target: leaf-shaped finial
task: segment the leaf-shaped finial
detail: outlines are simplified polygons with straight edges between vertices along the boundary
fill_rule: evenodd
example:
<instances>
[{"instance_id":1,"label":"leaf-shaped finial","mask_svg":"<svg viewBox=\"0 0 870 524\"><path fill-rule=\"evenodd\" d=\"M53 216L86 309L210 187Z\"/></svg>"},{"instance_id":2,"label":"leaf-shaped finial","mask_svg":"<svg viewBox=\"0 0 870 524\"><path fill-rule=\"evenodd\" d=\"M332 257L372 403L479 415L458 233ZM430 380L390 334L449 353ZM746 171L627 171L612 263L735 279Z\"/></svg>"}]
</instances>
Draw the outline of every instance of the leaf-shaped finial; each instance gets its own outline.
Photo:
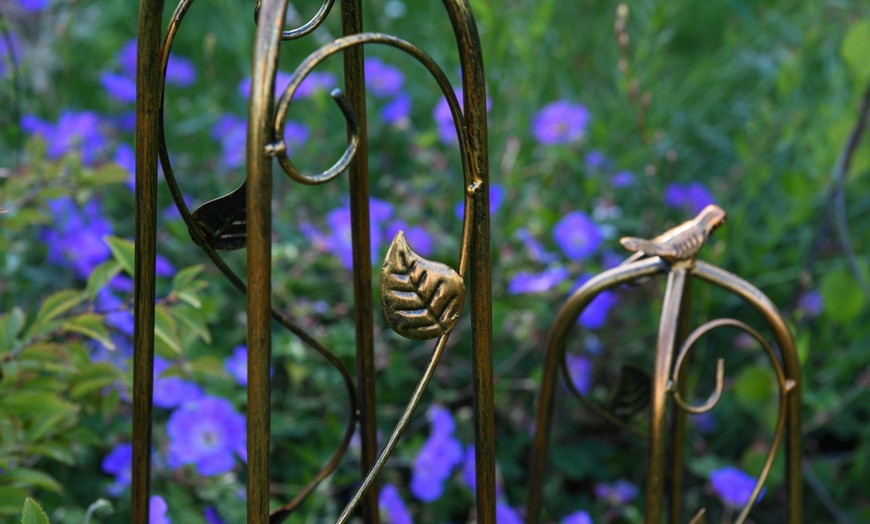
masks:
<instances>
[{"instance_id":1,"label":"leaf-shaped finial","mask_svg":"<svg viewBox=\"0 0 870 524\"><path fill-rule=\"evenodd\" d=\"M416 254L407 243L403 231L398 231L387 253L382 270L380 286L382 307L388 323L393 330L404 337L417 340L433 339L448 332L458 320L464 304L465 288L463 280L458 273L445 264L425 259Z\"/></svg>"}]
</instances>

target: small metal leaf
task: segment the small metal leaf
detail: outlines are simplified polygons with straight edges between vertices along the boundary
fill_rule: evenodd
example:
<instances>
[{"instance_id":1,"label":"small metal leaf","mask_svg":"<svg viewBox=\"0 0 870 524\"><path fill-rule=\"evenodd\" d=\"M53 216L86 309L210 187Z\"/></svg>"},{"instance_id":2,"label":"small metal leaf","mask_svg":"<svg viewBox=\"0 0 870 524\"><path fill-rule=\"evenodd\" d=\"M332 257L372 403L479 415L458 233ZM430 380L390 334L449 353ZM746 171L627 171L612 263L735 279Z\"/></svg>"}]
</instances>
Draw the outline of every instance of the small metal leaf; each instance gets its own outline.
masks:
<instances>
[{"instance_id":1,"label":"small metal leaf","mask_svg":"<svg viewBox=\"0 0 870 524\"><path fill-rule=\"evenodd\" d=\"M204 203L192 213L192 217L201 233L205 238L206 243L216 250L221 251L228 251L246 248L246 182L229 194Z\"/></svg>"},{"instance_id":2,"label":"small metal leaf","mask_svg":"<svg viewBox=\"0 0 870 524\"><path fill-rule=\"evenodd\" d=\"M393 330L404 337L417 340L426 340L435 338L448 332L458 320L464 304L465 294L464 282L458 273L445 264L425 259L416 254L407 243L403 231L398 231L388 251L383 265L380 286L382 307L388 323Z\"/></svg>"},{"instance_id":3,"label":"small metal leaf","mask_svg":"<svg viewBox=\"0 0 870 524\"><path fill-rule=\"evenodd\" d=\"M624 420L629 419L649 406L651 391L651 378L648 372L636 364L624 363L621 368L619 378L611 400L610 409L614 416Z\"/></svg>"}]
</instances>

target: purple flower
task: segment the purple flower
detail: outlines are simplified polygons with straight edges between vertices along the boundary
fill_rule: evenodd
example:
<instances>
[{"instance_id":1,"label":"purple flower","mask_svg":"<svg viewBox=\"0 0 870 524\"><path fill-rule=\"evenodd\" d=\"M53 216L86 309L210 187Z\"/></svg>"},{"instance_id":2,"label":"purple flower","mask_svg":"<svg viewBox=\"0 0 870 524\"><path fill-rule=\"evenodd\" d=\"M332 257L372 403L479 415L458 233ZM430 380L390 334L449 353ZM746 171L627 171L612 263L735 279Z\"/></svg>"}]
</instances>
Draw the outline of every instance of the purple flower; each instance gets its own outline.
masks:
<instances>
[{"instance_id":1,"label":"purple flower","mask_svg":"<svg viewBox=\"0 0 870 524\"><path fill-rule=\"evenodd\" d=\"M337 78L333 73L327 72L320 72L314 71L309 74L302 82L294 95L301 99L310 98L320 91L326 91L330 90L337 85Z\"/></svg>"},{"instance_id":2,"label":"purple flower","mask_svg":"<svg viewBox=\"0 0 870 524\"><path fill-rule=\"evenodd\" d=\"M305 125L293 120L286 121L285 128L284 138L287 148L288 155L292 153L294 147L305 144L308 140L310 134L308 129Z\"/></svg>"},{"instance_id":3,"label":"purple flower","mask_svg":"<svg viewBox=\"0 0 870 524\"><path fill-rule=\"evenodd\" d=\"M410 513L401 497L397 488L392 484L385 484L382 488L379 497L379 506L384 515L387 524L413 524L413 520Z\"/></svg>"},{"instance_id":4,"label":"purple flower","mask_svg":"<svg viewBox=\"0 0 870 524\"><path fill-rule=\"evenodd\" d=\"M349 205L333 210L328 214L327 219L330 229L330 235L328 241L328 248L343 264L348 269L352 268L353 259L352 250L351 217ZM370 235L372 256L375 257L379 251L382 239L381 225L392 216L392 205L384 201L371 197L369 209L371 231Z\"/></svg>"},{"instance_id":5,"label":"purple flower","mask_svg":"<svg viewBox=\"0 0 870 524\"><path fill-rule=\"evenodd\" d=\"M613 175L611 179L611 185L615 188L620 188L629 186L634 184L634 176L631 172L626 170L622 170Z\"/></svg>"},{"instance_id":6,"label":"purple flower","mask_svg":"<svg viewBox=\"0 0 870 524\"><path fill-rule=\"evenodd\" d=\"M575 261L586 259L597 251L603 240L603 235L598 225L582 212L576 211L570 213L557 223L552 231L555 242L570 260Z\"/></svg>"},{"instance_id":7,"label":"purple flower","mask_svg":"<svg viewBox=\"0 0 870 524\"><path fill-rule=\"evenodd\" d=\"M523 524L523 522L519 515L515 510L505 503L499 500L496 504L496 522L500 524Z\"/></svg>"},{"instance_id":8,"label":"purple flower","mask_svg":"<svg viewBox=\"0 0 870 524\"><path fill-rule=\"evenodd\" d=\"M109 494L116 496L120 494L125 488L131 484L132 476L132 445L128 443L123 443L115 446L103 459L101 463L101 468L103 472L115 476L115 481L108 489Z\"/></svg>"},{"instance_id":9,"label":"purple flower","mask_svg":"<svg viewBox=\"0 0 870 524\"><path fill-rule=\"evenodd\" d=\"M715 430L716 426L716 419L712 412L706 412L691 417L690 420L702 434L708 434ZM752 343L755 343L754 339Z\"/></svg>"},{"instance_id":10,"label":"purple flower","mask_svg":"<svg viewBox=\"0 0 870 524\"><path fill-rule=\"evenodd\" d=\"M229 472L234 466L234 452L244 459L246 444L246 426L244 416L238 413L226 399L206 396L199 399L185 403L171 414L167 427L167 432L170 438L169 453L169 466L174 468L187 464L195 464L199 474L209 476Z\"/></svg>"},{"instance_id":11,"label":"purple flower","mask_svg":"<svg viewBox=\"0 0 870 524\"><path fill-rule=\"evenodd\" d=\"M581 510L567 516L563 518L561 524L593 524L593 521L590 515L585 511Z\"/></svg>"},{"instance_id":12,"label":"purple flower","mask_svg":"<svg viewBox=\"0 0 870 524\"><path fill-rule=\"evenodd\" d=\"M457 145L458 141L456 135L455 125L453 119L446 97L442 97L433 110L433 117L437 124L439 137L442 143L446 145ZM455 93L461 108L463 103L463 90L456 88ZM487 96L486 106L488 112L491 108L491 100Z\"/></svg>"},{"instance_id":13,"label":"purple flower","mask_svg":"<svg viewBox=\"0 0 870 524\"><path fill-rule=\"evenodd\" d=\"M410 488L413 495L418 499L425 502L429 502L439 499L443 492L444 483L452 473L453 469L462 462L463 456L462 444L453 435L455 424L449 411L445 408L438 406L433 406L429 411L432 429L431 435L424 444L414 461Z\"/></svg>"},{"instance_id":14,"label":"purple flower","mask_svg":"<svg viewBox=\"0 0 870 524\"><path fill-rule=\"evenodd\" d=\"M17 37L15 33L10 32L5 34L0 34L0 77L4 76L6 70L6 66L10 61L10 53L11 55L11 62L17 65L20 61L20 45ZM8 40L6 37L8 34Z\"/></svg>"},{"instance_id":15,"label":"purple flower","mask_svg":"<svg viewBox=\"0 0 870 524\"><path fill-rule=\"evenodd\" d=\"M149 505L149 524L171 524L171 520L165 515L168 508L167 504L161 496L155 495L150 498Z\"/></svg>"},{"instance_id":16,"label":"purple flower","mask_svg":"<svg viewBox=\"0 0 870 524\"><path fill-rule=\"evenodd\" d=\"M810 290L799 298L798 309L801 311L809 318L813 318L817 316L821 313L823 305L822 297L818 290Z\"/></svg>"},{"instance_id":17,"label":"purple flower","mask_svg":"<svg viewBox=\"0 0 870 524\"><path fill-rule=\"evenodd\" d=\"M111 252L103 237L112 234L112 225L103 218L98 200L94 199L89 200L81 211L71 197L63 197L47 202L53 218L53 228L44 230L43 238L48 248L48 262L63 267L72 267L79 277L86 280L95 267L110 258Z\"/></svg>"},{"instance_id":18,"label":"purple flower","mask_svg":"<svg viewBox=\"0 0 870 524\"><path fill-rule=\"evenodd\" d=\"M369 91L376 97L382 98L397 95L400 91L404 83L404 76L399 69L384 62L376 57L368 57L365 61L365 74L367 87Z\"/></svg>"},{"instance_id":19,"label":"purple flower","mask_svg":"<svg viewBox=\"0 0 870 524\"><path fill-rule=\"evenodd\" d=\"M578 323L585 328L590 329L600 329L605 323L610 311L618 302L618 296L612 291L608 290L600 293L588 304L578 319ZM591 274L583 274L576 282L571 292L572 293L578 289L592 278Z\"/></svg>"},{"instance_id":20,"label":"purple flower","mask_svg":"<svg viewBox=\"0 0 870 524\"><path fill-rule=\"evenodd\" d=\"M546 105L533 119L531 126L531 132L539 143L547 145L564 144L581 139L585 134L590 118L589 111L582 104L573 104L564 100L560 100Z\"/></svg>"},{"instance_id":21,"label":"purple flower","mask_svg":"<svg viewBox=\"0 0 870 524\"><path fill-rule=\"evenodd\" d=\"M155 271L156 275L163 277L168 277L172 276L175 272L174 268L167 258L163 255L157 254L156 256Z\"/></svg>"},{"instance_id":22,"label":"purple flower","mask_svg":"<svg viewBox=\"0 0 870 524\"><path fill-rule=\"evenodd\" d=\"M520 272L515 275L511 280L508 287L508 293L512 295L521 294L531 294L545 292L562 282L568 277L568 270L561 266L553 266L540 273Z\"/></svg>"},{"instance_id":23,"label":"purple flower","mask_svg":"<svg viewBox=\"0 0 870 524\"><path fill-rule=\"evenodd\" d=\"M186 58L170 55L167 65L166 78L166 83L182 86L190 86L196 81L196 69L192 62Z\"/></svg>"},{"instance_id":24,"label":"purple flower","mask_svg":"<svg viewBox=\"0 0 870 524\"><path fill-rule=\"evenodd\" d=\"M597 150L591 150L586 155L584 160L587 171L593 172L602 171L606 169L610 166L611 162L603 153Z\"/></svg>"},{"instance_id":25,"label":"purple flower","mask_svg":"<svg viewBox=\"0 0 870 524\"><path fill-rule=\"evenodd\" d=\"M48 6L49 0L18 0L18 4L23 10L31 12L36 12L44 10Z\"/></svg>"},{"instance_id":26,"label":"purple flower","mask_svg":"<svg viewBox=\"0 0 870 524\"><path fill-rule=\"evenodd\" d=\"M404 231L405 236L409 244L416 253L425 257L430 256L434 249L432 236L421 226L410 226L402 220L394 220L385 228L385 239L390 242L400 230Z\"/></svg>"},{"instance_id":27,"label":"purple flower","mask_svg":"<svg viewBox=\"0 0 870 524\"><path fill-rule=\"evenodd\" d=\"M664 196L665 204L669 207L686 211L693 214L699 213L705 206L715 203L715 199L709 189L702 182L692 182L688 184L671 183L666 187Z\"/></svg>"},{"instance_id":28,"label":"purple flower","mask_svg":"<svg viewBox=\"0 0 870 524\"><path fill-rule=\"evenodd\" d=\"M239 385L246 386L248 382L247 367L247 350L245 345L241 345L234 348L231 356L226 359L224 365L225 370L234 378Z\"/></svg>"},{"instance_id":29,"label":"purple flower","mask_svg":"<svg viewBox=\"0 0 870 524\"><path fill-rule=\"evenodd\" d=\"M568 373L575 388L584 395L588 393L591 385L592 361L587 357L583 355L574 355L570 354L566 357Z\"/></svg>"},{"instance_id":30,"label":"purple flower","mask_svg":"<svg viewBox=\"0 0 870 524\"><path fill-rule=\"evenodd\" d=\"M47 157L54 159L71 152L77 152L81 154L82 164L87 165L92 165L106 148L107 140L102 130L102 120L93 112L84 112L64 111L60 116L56 124L52 125L32 115L25 115L22 120L22 129L32 135L40 134L47 143Z\"/></svg>"},{"instance_id":31,"label":"purple flower","mask_svg":"<svg viewBox=\"0 0 870 524\"><path fill-rule=\"evenodd\" d=\"M622 507L630 503L638 495L638 488L633 484L625 480L619 480L611 484L599 483L595 485L594 490L595 494L598 499L603 501L607 504L616 507Z\"/></svg>"},{"instance_id":32,"label":"purple flower","mask_svg":"<svg viewBox=\"0 0 870 524\"><path fill-rule=\"evenodd\" d=\"M204 511L204 519L207 524L225 524L216 510L216 509L210 506L207 506Z\"/></svg>"},{"instance_id":33,"label":"purple flower","mask_svg":"<svg viewBox=\"0 0 870 524\"><path fill-rule=\"evenodd\" d=\"M212 138L220 143L221 147L221 157L223 166L228 169L234 169L242 166L245 162L247 131L247 121L243 118L228 114L224 114L214 125L211 130Z\"/></svg>"},{"instance_id":34,"label":"purple flower","mask_svg":"<svg viewBox=\"0 0 870 524\"><path fill-rule=\"evenodd\" d=\"M153 402L156 406L168 409L176 407L186 402L193 401L203 397L204 393L198 385L176 376L161 378L162 373L169 367L169 363L159 357L155 357L154 362L154 375Z\"/></svg>"},{"instance_id":35,"label":"purple flower","mask_svg":"<svg viewBox=\"0 0 870 524\"><path fill-rule=\"evenodd\" d=\"M129 176L125 184L131 191L135 191L135 153L134 148L125 143L121 143L116 147L113 161L126 170Z\"/></svg>"},{"instance_id":36,"label":"purple flower","mask_svg":"<svg viewBox=\"0 0 870 524\"><path fill-rule=\"evenodd\" d=\"M105 72L100 75L100 80L103 87L110 96L116 100L123 103L130 103L135 101L136 97L136 85L135 80L121 74Z\"/></svg>"},{"instance_id":37,"label":"purple flower","mask_svg":"<svg viewBox=\"0 0 870 524\"><path fill-rule=\"evenodd\" d=\"M522 241L530 258L535 261L545 263L550 263L556 261L556 255L549 253L541 243L525 228L520 228L514 234L518 239Z\"/></svg>"},{"instance_id":38,"label":"purple flower","mask_svg":"<svg viewBox=\"0 0 870 524\"><path fill-rule=\"evenodd\" d=\"M129 78L135 79L137 63L137 42L135 38L127 41L117 54L116 59L121 68L123 73Z\"/></svg>"},{"instance_id":39,"label":"purple flower","mask_svg":"<svg viewBox=\"0 0 870 524\"><path fill-rule=\"evenodd\" d=\"M408 118L410 113L412 102L411 97L403 93L399 93L388 103L381 109L381 117L387 124L394 125L398 125Z\"/></svg>"},{"instance_id":40,"label":"purple flower","mask_svg":"<svg viewBox=\"0 0 870 524\"><path fill-rule=\"evenodd\" d=\"M747 504L749 500L756 483L756 479L736 468L729 466L712 472L710 475L710 480L714 490L726 506L737 508L741 508ZM758 498L760 502L764 490L763 489Z\"/></svg>"},{"instance_id":41,"label":"purple flower","mask_svg":"<svg viewBox=\"0 0 870 524\"><path fill-rule=\"evenodd\" d=\"M132 313L128 307L107 288L103 288L97 293L95 308L98 313L105 313L105 323L117 329L121 332L129 336L133 336L134 321Z\"/></svg>"}]
</instances>

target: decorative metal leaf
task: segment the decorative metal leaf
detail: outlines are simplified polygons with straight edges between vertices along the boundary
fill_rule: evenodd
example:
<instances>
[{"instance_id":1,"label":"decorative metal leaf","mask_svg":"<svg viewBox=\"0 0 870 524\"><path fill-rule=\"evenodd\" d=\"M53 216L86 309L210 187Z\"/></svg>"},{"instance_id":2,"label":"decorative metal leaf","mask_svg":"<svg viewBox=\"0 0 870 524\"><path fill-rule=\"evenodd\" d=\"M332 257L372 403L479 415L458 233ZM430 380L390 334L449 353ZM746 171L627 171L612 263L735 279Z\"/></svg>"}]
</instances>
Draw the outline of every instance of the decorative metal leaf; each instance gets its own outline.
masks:
<instances>
[{"instance_id":1,"label":"decorative metal leaf","mask_svg":"<svg viewBox=\"0 0 870 524\"><path fill-rule=\"evenodd\" d=\"M388 323L393 330L404 337L417 340L433 339L449 331L458 320L465 300L465 289L463 280L458 273L445 264L425 259L416 254L407 243L403 231L398 231L388 251L383 265L380 286L382 307Z\"/></svg>"},{"instance_id":2,"label":"decorative metal leaf","mask_svg":"<svg viewBox=\"0 0 870 524\"><path fill-rule=\"evenodd\" d=\"M192 217L207 243L213 248L220 251L228 251L246 248L246 181L237 189L229 194L207 202L199 207L192 213Z\"/></svg>"},{"instance_id":3,"label":"decorative metal leaf","mask_svg":"<svg viewBox=\"0 0 870 524\"><path fill-rule=\"evenodd\" d=\"M629 419L649 406L651 391L651 378L648 372L636 364L624 363L620 369L620 373L610 406L610 410L614 416L624 420Z\"/></svg>"}]
</instances>

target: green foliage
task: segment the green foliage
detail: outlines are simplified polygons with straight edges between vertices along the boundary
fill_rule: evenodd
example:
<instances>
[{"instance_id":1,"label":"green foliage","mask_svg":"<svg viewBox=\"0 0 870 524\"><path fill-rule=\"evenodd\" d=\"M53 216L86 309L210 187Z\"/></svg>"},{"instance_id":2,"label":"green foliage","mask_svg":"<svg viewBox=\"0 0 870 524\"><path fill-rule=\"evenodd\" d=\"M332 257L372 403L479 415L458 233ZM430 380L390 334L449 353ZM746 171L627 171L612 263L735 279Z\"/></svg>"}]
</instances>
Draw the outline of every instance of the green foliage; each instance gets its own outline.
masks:
<instances>
[{"instance_id":1,"label":"green foliage","mask_svg":"<svg viewBox=\"0 0 870 524\"><path fill-rule=\"evenodd\" d=\"M32 499L28 497L25 501L21 520L21 524L49 524L49 519L41 507Z\"/></svg>"},{"instance_id":2,"label":"green foliage","mask_svg":"<svg viewBox=\"0 0 870 524\"><path fill-rule=\"evenodd\" d=\"M794 328L803 373L805 455L819 482L805 485L806 522L831 522L830 500L855 522L870 521L866 480L870 465L868 418L870 311L832 228L825 228L836 162L856 122L858 102L870 79L870 10L859 1L689 2L631 1L622 46L614 32L617 5L601 1L471 1L483 44L491 109L489 117L490 172L506 196L492 223L497 449L505 501L515 508L524 504L530 434L548 328L578 276L599 271L621 254L620 235L650 236L687 218L688 212L664 204L669 183L706 183L730 217L700 256L751 281L772 298ZM76 147L56 156L43 135L23 133L12 112L0 112L0 312L0 521L17 522L23 506L36 516L45 515L28 497L38 497L56 522L129 521L128 493L101 464L117 445L130 442L131 338L118 327L117 314L133 310L128 289L135 265L132 195L126 169L112 161L118 145L133 145L132 133L117 123L133 106L113 100L100 85L101 73L121 70L115 55L136 32L136 10L126 3L56 2L36 17L9 11L23 49L19 90L0 72L0 104L54 123L66 110L98 112L107 140L92 163ZM174 55L191 59L199 78L192 87L169 85L166 95L167 138L176 174L192 209L239 186L245 168L226 166L212 131L221 115L244 116L248 103L236 90L249 71L254 28L248 3L218 2L193 6L173 48ZM176 268L157 280L156 351L168 364L161 377L183 379L243 410L246 394L227 369L227 356L245 340L245 300L191 241L187 226L165 209L173 206L164 180L159 181L158 252ZM431 258L456 267L461 226L452 209L464 194L457 151L441 142L431 115L441 93L418 66L394 50L370 45L365 52L400 67L412 105L408 119L391 126L378 117L386 102L373 96L367 103L371 195L394 205L396 218L424 227L434 238ZM329 252L330 212L346 204L346 182L303 187L275 177L273 304L355 369L352 274ZM711 523L723 516L707 481L713 471L733 464L755 476L760 470L778 407L773 373L759 346L718 330L699 343L689 368L694 399L711 392L716 356L726 357L726 388L711 418L688 417L686 507L711 507ZM275 505L295 495L331 455L344 430L347 407L341 377L294 336L276 327L273 336L272 468ZM623 479L642 486L646 445L601 423L559 387L546 490L548 522L587 508L597 522L642 523L642 512L594 497L596 484ZM569 350L592 361L590 398L606 404L624 359L649 368L663 287L653 283L617 292L619 303L603 329L573 333ZM200 522L205 507L214 507L226 522L244 521L242 462L221 476L198 475L195 466L167 466L168 424L174 410L157 406L154 417L154 493L164 495L173 522ZM456 83L455 42L440 2L365 1L365 29L400 35L425 48ZM380 433L388 435L431 354L431 346L402 340L376 315L376 352ZM398 486L418 522L467 522L474 498L455 471L439 500L427 505L408 494L409 473L429 431L421 409L381 478ZM471 443L470 321L464 313L423 403L443 403L456 416L458 440ZM308 127L310 138L292 151L294 164L311 173L332 164L344 148L345 125L326 92L292 105L290 118ZM79 210L96 201L111 229L100 234L106 253L84 276L68 265L79 251L60 254L45 233L63 228L52 204L67 197ZM858 266L870 263L870 139L866 133L855 149L845 182L846 210ZM585 104L592 117L583 139L559 146L540 145L529 128L543 106L559 99ZM359 452L352 448L338 470L293 517L306 522L333 521L358 477ZM567 261L552 228L572 210L590 214L606 233L601 252L583 261ZM695 322L729 316L762 326L746 305L699 282L694 289ZM571 276L547 292L511 296L508 283L521 271L539 271L561 265ZM310 51L342 32L335 12L313 38L284 43L280 68L289 74ZM782 467L778 462L754 517L757 522L782 522ZM555 260L536 259L518 233L525 228ZM612 167L598 173L583 158L592 150L603 152ZM288 25L307 19L320 3L300 2ZM245 252L222 253L229 266L244 275ZM623 170L634 173L634 185L615 188L610 175ZM809 291L819 292L821 313L803 303ZM340 57L325 62L321 70L341 73ZM378 270L385 246L382 242L373 266ZM119 300L105 307L107 293Z\"/></svg>"}]
</instances>

